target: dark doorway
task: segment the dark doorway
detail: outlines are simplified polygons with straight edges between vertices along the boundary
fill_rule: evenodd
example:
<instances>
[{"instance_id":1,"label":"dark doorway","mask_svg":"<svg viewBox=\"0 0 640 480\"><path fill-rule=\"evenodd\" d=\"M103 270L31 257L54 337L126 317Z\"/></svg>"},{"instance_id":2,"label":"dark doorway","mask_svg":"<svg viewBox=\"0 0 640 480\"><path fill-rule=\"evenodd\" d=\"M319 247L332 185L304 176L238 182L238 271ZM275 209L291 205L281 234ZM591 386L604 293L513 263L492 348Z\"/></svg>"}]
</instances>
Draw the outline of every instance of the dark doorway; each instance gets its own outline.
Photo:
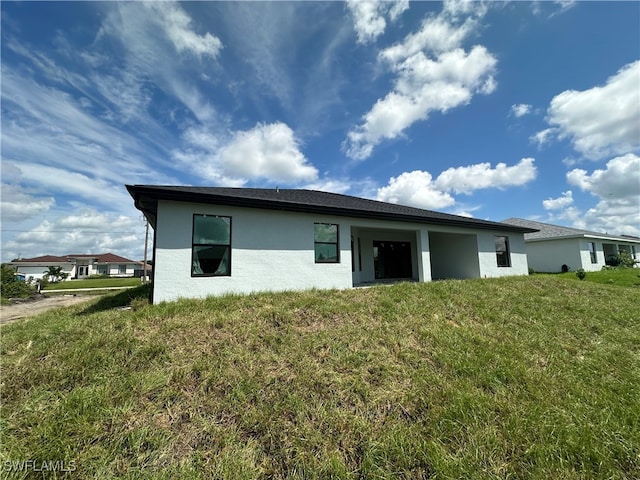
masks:
<instances>
[{"instance_id":1,"label":"dark doorway","mask_svg":"<svg viewBox=\"0 0 640 480\"><path fill-rule=\"evenodd\" d=\"M373 241L375 277L377 279L404 278L412 278L411 242L377 241Z\"/></svg>"}]
</instances>

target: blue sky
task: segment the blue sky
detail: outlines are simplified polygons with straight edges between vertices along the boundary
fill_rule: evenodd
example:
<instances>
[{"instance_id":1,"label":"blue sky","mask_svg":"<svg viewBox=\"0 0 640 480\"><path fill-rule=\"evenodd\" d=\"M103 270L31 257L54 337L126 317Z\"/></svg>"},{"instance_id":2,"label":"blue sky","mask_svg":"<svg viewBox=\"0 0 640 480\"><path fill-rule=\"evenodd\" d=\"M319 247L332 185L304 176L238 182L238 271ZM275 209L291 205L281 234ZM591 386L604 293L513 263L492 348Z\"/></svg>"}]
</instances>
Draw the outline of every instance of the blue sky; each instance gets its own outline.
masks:
<instances>
[{"instance_id":1,"label":"blue sky","mask_svg":"<svg viewBox=\"0 0 640 480\"><path fill-rule=\"evenodd\" d=\"M129 183L150 184L306 188L337 192L496 221L515 216L616 234L640 235L640 3L636 2L394 2L193 2L189 3L83 2L2 2L2 261L48 254L112 252L135 259L143 258L144 223L123 185Z\"/></svg>"}]
</instances>

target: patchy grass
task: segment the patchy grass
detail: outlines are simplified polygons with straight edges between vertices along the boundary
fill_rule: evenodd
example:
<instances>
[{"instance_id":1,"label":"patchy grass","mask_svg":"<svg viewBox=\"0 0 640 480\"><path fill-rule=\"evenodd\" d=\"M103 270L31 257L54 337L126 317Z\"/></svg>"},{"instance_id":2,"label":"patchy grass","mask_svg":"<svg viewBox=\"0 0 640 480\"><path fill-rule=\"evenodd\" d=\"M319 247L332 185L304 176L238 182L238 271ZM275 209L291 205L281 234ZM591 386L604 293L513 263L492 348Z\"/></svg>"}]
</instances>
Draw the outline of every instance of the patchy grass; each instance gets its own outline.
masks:
<instances>
[{"instance_id":1,"label":"patchy grass","mask_svg":"<svg viewBox=\"0 0 640 480\"><path fill-rule=\"evenodd\" d=\"M71 289L90 288L128 287L131 286L140 286L141 282L140 278L94 278L96 279L72 280L54 283L49 283L43 290Z\"/></svg>"},{"instance_id":2,"label":"patchy grass","mask_svg":"<svg viewBox=\"0 0 640 480\"><path fill-rule=\"evenodd\" d=\"M557 276L532 277L408 284L352 290L232 296L149 306L139 299L147 294L142 288L89 307L71 307L65 314L43 315L2 328L2 395L0 460L75 461L70 478L236 479L273 478L417 478L640 479L640 293L638 289L566 280ZM138 307L128 312L112 308L132 300Z\"/></svg>"},{"instance_id":3,"label":"patchy grass","mask_svg":"<svg viewBox=\"0 0 640 480\"><path fill-rule=\"evenodd\" d=\"M640 287L640 268L619 268L615 269L610 269L593 272L587 272L584 281L588 281L603 284L631 287ZM578 280L575 272L566 272L568 273L557 274L562 278Z\"/></svg>"}]
</instances>

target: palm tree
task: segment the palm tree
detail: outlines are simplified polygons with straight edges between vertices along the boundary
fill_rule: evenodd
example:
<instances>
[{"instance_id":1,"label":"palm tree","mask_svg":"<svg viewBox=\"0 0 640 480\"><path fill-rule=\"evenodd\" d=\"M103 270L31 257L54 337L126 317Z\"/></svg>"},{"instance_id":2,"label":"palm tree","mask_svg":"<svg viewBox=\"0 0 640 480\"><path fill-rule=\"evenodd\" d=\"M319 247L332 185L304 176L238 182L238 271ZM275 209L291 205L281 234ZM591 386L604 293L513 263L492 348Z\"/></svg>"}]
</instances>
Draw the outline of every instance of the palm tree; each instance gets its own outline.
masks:
<instances>
[{"instance_id":1,"label":"palm tree","mask_svg":"<svg viewBox=\"0 0 640 480\"><path fill-rule=\"evenodd\" d=\"M43 272L44 273L43 278L53 283L55 283L59 281L64 280L68 277L68 273L62 271L62 267L58 266L49 266L47 271Z\"/></svg>"}]
</instances>

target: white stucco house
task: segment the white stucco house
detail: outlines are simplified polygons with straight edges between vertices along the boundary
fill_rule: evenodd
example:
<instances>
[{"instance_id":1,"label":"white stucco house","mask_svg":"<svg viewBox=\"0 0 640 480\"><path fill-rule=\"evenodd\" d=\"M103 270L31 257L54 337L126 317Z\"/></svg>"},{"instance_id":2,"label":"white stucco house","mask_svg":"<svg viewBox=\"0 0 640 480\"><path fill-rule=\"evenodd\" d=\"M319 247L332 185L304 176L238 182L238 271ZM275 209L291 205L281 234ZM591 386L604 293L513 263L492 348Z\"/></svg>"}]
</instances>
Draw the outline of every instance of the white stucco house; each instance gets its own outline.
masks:
<instances>
[{"instance_id":1,"label":"white stucco house","mask_svg":"<svg viewBox=\"0 0 640 480\"><path fill-rule=\"evenodd\" d=\"M618 236L566 227L518 218L510 218L502 222L508 224L538 230L534 232L525 233L526 252L529 266L537 272L560 272L565 264L571 272L582 268L586 271L596 271L609 264L612 258L622 252L626 252L637 261L640 261L640 238L628 236Z\"/></svg>"},{"instance_id":2,"label":"white stucco house","mask_svg":"<svg viewBox=\"0 0 640 480\"><path fill-rule=\"evenodd\" d=\"M529 228L469 218L344 195L310 190L127 185L136 207L143 212L155 230L153 252L153 302L171 301L183 297L194 297L263 291L343 288L399 280L427 281L448 278L474 278L529 274L523 234L534 231Z\"/></svg>"},{"instance_id":3,"label":"white stucco house","mask_svg":"<svg viewBox=\"0 0 640 480\"><path fill-rule=\"evenodd\" d=\"M35 280L41 279L47 271L50 266L61 267L63 272L68 274L67 280L88 278L93 275L101 275L113 277L131 277L143 268L142 262L138 262L110 253L102 254L73 254L61 256L47 255L30 258L21 258L13 260L8 264L15 268L18 274L24 275L27 279L31 277Z\"/></svg>"}]
</instances>

